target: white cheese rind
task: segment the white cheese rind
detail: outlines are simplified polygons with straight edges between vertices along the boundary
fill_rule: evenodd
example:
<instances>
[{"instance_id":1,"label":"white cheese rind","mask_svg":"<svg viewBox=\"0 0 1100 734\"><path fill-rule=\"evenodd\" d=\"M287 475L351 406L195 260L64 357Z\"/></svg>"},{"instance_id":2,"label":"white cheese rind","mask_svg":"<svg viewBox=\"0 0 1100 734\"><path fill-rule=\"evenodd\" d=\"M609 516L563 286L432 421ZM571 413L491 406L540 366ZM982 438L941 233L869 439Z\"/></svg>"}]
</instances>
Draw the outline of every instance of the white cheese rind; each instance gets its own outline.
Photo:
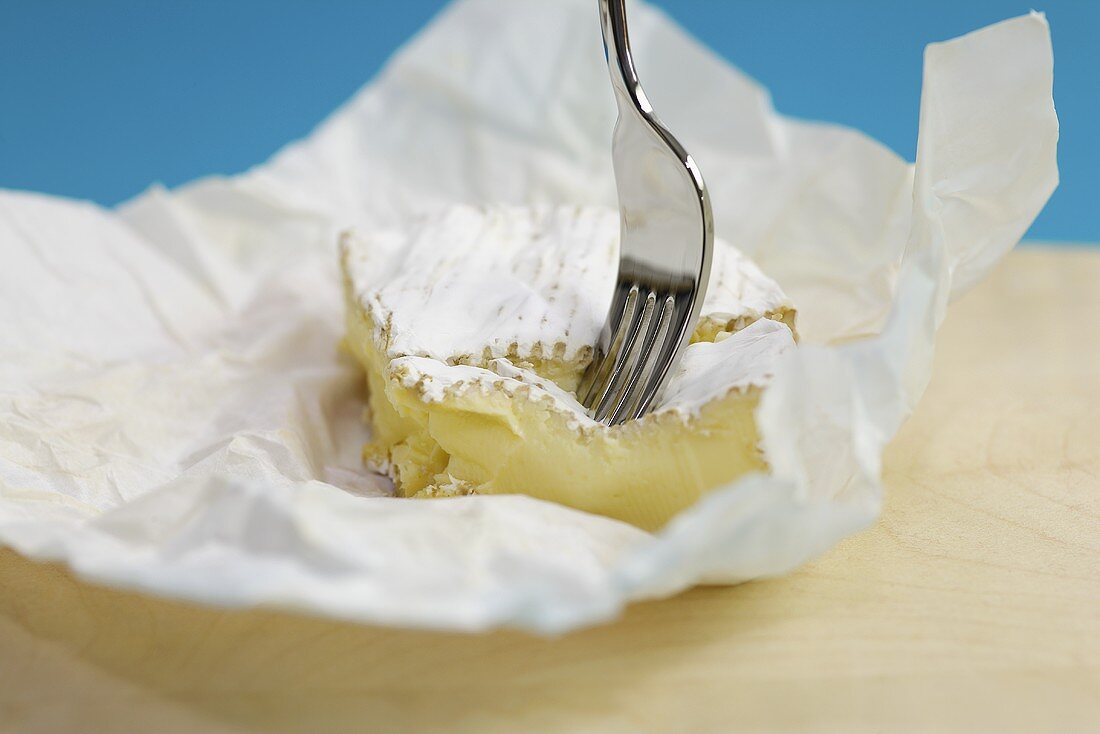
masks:
<instances>
[{"instance_id":1,"label":"white cheese rind","mask_svg":"<svg viewBox=\"0 0 1100 734\"><path fill-rule=\"evenodd\" d=\"M701 342L688 346L653 414L674 413L686 419L697 414L703 406L734 391L765 386L771 378L777 360L796 345L791 330L783 323L768 319L760 319L742 330L722 337L715 343ZM485 367L466 365L450 365L434 359L415 356L404 356L390 361L386 376L400 381L403 387L414 389L422 400L431 404L471 390L501 391L510 396L524 392L528 400L541 402L550 410L564 415L576 429L598 430L606 427L588 417L574 394L527 369L518 368L505 358L494 359Z\"/></svg>"},{"instance_id":2,"label":"white cheese rind","mask_svg":"<svg viewBox=\"0 0 1100 734\"><path fill-rule=\"evenodd\" d=\"M409 229L346 235L342 242L344 266L354 298L380 330L381 345L389 358L415 354L449 363L484 365L500 357L554 359L569 363L587 359L607 312L617 270L619 226L618 213L604 207L510 207L478 208L458 204ZM748 322L793 308L780 288L734 247L720 240L716 242L712 273L702 313L711 320Z\"/></svg>"}]
</instances>

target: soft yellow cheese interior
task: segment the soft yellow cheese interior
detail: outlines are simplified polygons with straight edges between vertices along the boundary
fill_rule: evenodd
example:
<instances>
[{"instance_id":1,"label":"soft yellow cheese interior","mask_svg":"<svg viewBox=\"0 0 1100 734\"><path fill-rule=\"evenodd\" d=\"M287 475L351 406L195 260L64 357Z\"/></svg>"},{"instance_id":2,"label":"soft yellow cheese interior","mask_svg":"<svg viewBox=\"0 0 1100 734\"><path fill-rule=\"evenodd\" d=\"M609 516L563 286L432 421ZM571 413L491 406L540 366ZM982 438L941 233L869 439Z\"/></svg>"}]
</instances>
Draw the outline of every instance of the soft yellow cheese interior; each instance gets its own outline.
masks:
<instances>
[{"instance_id":1,"label":"soft yellow cheese interior","mask_svg":"<svg viewBox=\"0 0 1100 734\"><path fill-rule=\"evenodd\" d=\"M375 325L353 299L349 299L347 346L366 370L373 435L363 452L368 463L389 472L402 496L430 497L463 494L520 493L619 519L648 530L657 529L708 491L764 466L753 416L761 392L756 386L736 390L702 407L689 421L677 414L654 414L612 429L580 430L566 416L521 392L511 396L503 392L471 390L436 401L425 401L417 391L387 373L387 363L375 342ZM584 365L553 364L544 376L569 389L575 384ZM714 340L714 328L697 331L696 339Z\"/></svg>"}]
</instances>

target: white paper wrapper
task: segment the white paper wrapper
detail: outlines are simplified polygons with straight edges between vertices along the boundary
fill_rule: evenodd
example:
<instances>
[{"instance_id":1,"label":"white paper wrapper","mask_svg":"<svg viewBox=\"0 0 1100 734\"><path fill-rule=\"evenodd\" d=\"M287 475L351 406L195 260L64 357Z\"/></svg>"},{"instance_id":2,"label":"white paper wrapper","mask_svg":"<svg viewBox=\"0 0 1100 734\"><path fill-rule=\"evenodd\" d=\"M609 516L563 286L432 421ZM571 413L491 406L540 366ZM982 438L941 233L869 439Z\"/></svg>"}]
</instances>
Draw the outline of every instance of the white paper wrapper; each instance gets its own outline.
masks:
<instances>
[{"instance_id":1,"label":"white paper wrapper","mask_svg":"<svg viewBox=\"0 0 1100 734\"><path fill-rule=\"evenodd\" d=\"M874 520L879 509L881 451L918 400L929 376L934 337L948 299L978 280L1019 239L1056 185L1057 122L1051 98L1052 60L1047 24L1040 14L1027 15L927 49L916 167L856 131L778 117L765 91L692 41L657 11L637 4L630 9L634 46L653 104L701 164L710 187L719 235L740 246L783 286L799 306L804 343L784 360L757 414L773 474L750 477L712 494L655 536L611 520L514 495L430 501L393 499L361 465L363 379L336 348L343 324L335 251L337 229L394 225L451 201L615 203L608 149L614 114L592 0L468 0L453 6L401 51L380 77L306 139L240 178L205 180L174 192L154 188L117 211L30 193L0 193L0 541L33 558L64 561L88 580L215 604L277 606L371 623L473 630L505 625L556 632L610 618L629 600L665 595L700 582L731 582L788 571Z\"/></svg>"}]
</instances>

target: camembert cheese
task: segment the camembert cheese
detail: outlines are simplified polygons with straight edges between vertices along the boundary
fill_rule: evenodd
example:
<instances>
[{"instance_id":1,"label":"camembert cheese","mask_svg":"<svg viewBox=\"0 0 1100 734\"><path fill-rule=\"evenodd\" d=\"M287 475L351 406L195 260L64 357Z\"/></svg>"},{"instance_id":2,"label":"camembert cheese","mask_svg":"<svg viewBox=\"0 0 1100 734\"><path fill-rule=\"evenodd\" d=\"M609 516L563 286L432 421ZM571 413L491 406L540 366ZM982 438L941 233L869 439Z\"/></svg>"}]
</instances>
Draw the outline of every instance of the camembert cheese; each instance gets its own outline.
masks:
<instances>
[{"instance_id":1,"label":"camembert cheese","mask_svg":"<svg viewBox=\"0 0 1100 734\"><path fill-rule=\"evenodd\" d=\"M619 221L613 209L573 207L504 207L485 209L457 205L410 228L342 236L341 253L347 303L347 347L366 369L373 440L363 449L367 464L389 475L402 496L432 497L464 494L521 493L655 529L707 491L763 467L753 413L776 359L794 344L794 309L775 283L730 244L717 240L709 288L693 339L655 410L644 418L611 428L588 419L574 394L609 305L617 268Z\"/></svg>"}]
</instances>

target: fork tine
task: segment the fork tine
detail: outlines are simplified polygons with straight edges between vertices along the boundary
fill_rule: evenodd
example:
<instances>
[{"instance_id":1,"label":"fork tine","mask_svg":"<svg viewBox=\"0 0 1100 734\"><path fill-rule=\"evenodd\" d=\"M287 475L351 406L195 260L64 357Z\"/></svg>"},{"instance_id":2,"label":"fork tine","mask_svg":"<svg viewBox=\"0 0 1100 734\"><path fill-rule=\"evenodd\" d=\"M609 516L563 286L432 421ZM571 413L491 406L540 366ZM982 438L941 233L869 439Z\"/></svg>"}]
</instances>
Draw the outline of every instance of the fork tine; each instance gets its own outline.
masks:
<instances>
[{"instance_id":1,"label":"fork tine","mask_svg":"<svg viewBox=\"0 0 1100 734\"><path fill-rule=\"evenodd\" d=\"M609 325L604 326L613 332L605 351L601 343L597 344L593 362L586 371L578 390L580 401L586 408L591 409L595 401L606 389L609 375L617 359L626 334L626 330L633 319L638 306L639 294L639 287L635 285L627 289L617 288L609 314Z\"/></svg>"},{"instance_id":2,"label":"fork tine","mask_svg":"<svg viewBox=\"0 0 1100 734\"><path fill-rule=\"evenodd\" d=\"M671 371L670 356L677 349L683 338L685 330L693 329L691 321L691 298L674 301L671 308L671 315L668 321L668 328L660 340L661 347L653 363L661 368L652 370L644 386L640 392L640 399L632 411L622 417L623 421L635 419L645 414L653 400L659 397ZM671 296L669 300L674 300Z\"/></svg>"},{"instance_id":3,"label":"fork tine","mask_svg":"<svg viewBox=\"0 0 1100 734\"><path fill-rule=\"evenodd\" d=\"M593 411L593 416L596 421L604 422L610 409L615 406L622 389L625 385L625 380L633 371L636 359L639 334L648 329L654 309L656 294L650 290L640 308L636 310L635 317L630 324L621 348L615 360L615 367L608 382Z\"/></svg>"},{"instance_id":4,"label":"fork tine","mask_svg":"<svg viewBox=\"0 0 1100 734\"><path fill-rule=\"evenodd\" d=\"M662 348L657 352L657 358L663 353L670 324L670 316L675 308L675 296L667 295L660 307L656 317L652 319L626 385L617 404L608 419L609 425L615 425L634 415L639 397L644 397L644 393L639 392L639 388L651 382L651 376L659 362L652 353L655 344L661 344Z\"/></svg>"}]
</instances>

